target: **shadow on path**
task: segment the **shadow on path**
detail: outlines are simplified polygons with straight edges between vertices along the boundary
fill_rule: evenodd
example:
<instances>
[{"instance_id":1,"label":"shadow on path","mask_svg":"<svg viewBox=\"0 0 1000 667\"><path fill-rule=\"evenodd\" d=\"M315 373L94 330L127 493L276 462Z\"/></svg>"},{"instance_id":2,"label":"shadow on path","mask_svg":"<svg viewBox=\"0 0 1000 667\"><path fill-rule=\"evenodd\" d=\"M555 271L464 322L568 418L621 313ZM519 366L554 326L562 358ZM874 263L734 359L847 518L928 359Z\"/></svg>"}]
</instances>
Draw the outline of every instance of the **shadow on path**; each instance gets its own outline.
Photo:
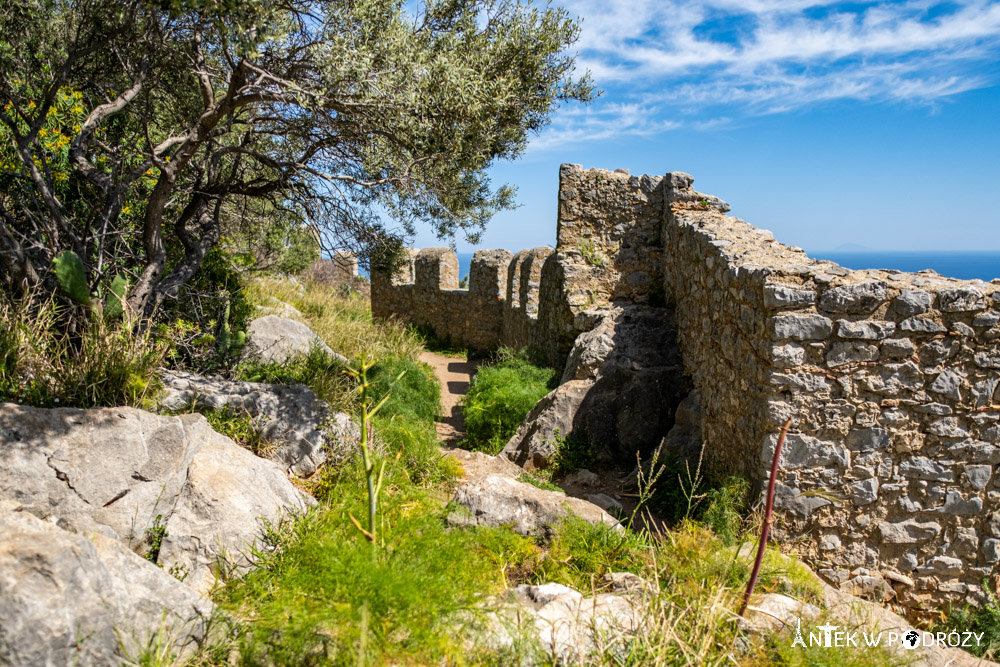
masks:
<instances>
[{"instance_id":1,"label":"shadow on path","mask_svg":"<svg viewBox=\"0 0 1000 667\"><path fill-rule=\"evenodd\" d=\"M476 361L467 361L425 351L418 357L421 361L431 366L442 387L441 404L443 416L436 424L438 436L443 446L453 446L465 436L464 418L459 405L460 398L466 394L473 374L480 362Z\"/></svg>"}]
</instances>

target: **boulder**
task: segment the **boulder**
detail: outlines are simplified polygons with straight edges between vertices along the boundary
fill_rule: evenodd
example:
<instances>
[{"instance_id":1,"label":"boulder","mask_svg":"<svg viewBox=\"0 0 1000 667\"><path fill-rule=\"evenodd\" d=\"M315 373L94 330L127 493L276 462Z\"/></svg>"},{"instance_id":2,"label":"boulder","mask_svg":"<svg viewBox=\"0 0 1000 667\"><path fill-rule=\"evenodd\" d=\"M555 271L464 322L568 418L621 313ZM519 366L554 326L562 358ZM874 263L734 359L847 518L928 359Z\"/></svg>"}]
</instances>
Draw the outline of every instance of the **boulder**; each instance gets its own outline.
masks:
<instances>
[{"instance_id":1,"label":"boulder","mask_svg":"<svg viewBox=\"0 0 1000 667\"><path fill-rule=\"evenodd\" d=\"M623 644L643 627L645 612L639 595L602 593L589 597L567 586L555 582L539 585L520 585L511 591L507 600L486 615L484 644L496 650L518 645L535 647L537 654L529 664L550 664L554 659L557 664L584 664L592 653L614 650L614 646Z\"/></svg>"},{"instance_id":2,"label":"boulder","mask_svg":"<svg viewBox=\"0 0 1000 667\"><path fill-rule=\"evenodd\" d=\"M621 529L619 522L598 506L581 499L569 497L560 492L543 490L527 483L523 483L502 475L491 474L475 478L461 485L456 491L453 500L458 507L448 515L450 525L461 526L485 525L496 526L508 525L519 534L527 536L551 536L555 525L568 516L573 515L591 523L602 523Z\"/></svg>"},{"instance_id":3,"label":"boulder","mask_svg":"<svg viewBox=\"0 0 1000 667\"><path fill-rule=\"evenodd\" d=\"M561 385L540 400L530 412L500 453L518 465L528 470L546 468L552 463L559 445L559 439L570 435L573 431L577 412L587 395L594 385L594 380L572 380Z\"/></svg>"},{"instance_id":4,"label":"boulder","mask_svg":"<svg viewBox=\"0 0 1000 667\"><path fill-rule=\"evenodd\" d=\"M284 364L296 357L308 354L315 345L332 357L346 363L348 358L333 351L306 325L295 320L275 315L266 315L251 321L248 330L248 342L263 362Z\"/></svg>"},{"instance_id":5,"label":"boulder","mask_svg":"<svg viewBox=\"0 0 1000 667\"><path fill-rule=\"evenodd\" d=\"M0 498L15 501L36 514L58 518L65 527L102 534L140 553L158 552L157 562L166 570L186 575L185 582L201 593L211 590L218 572L240 573L250 565L246 555L259 539L263 522L274 523L290 513L300 512L313 500L293 487L278 464L259 458L211 429L203 415L160 416L133 408L77 409L40 409L6 403L0 405Z\"/></svg>"},{"instance_id":6,"label":"boulder","mask_svg":"<svg viewBox=\"0 0 1000 667\"><path fill-rule=\"evenodd\" d=\"M263 438L277 447L269 456L289 472L301 477L310 477L327 459L336 464L351 457L357 452L360 430L347 414L333 411L306 385L284 385L229 381L173 371L160 373L165 388L158 399L161 408L173 412L185 410L214 410L225 411L254 420L260 429Z\"/></svg>"},{"instance_id":7,"label":"boulder","mask_svg":"<svg viewBox=\"0 0 1000 667\"><path fill-rule=\"evenodd\" d=\"M504 456L491 456L482 452L454 448L444 450L444 454L458 462L462 469L461 480L466 481L485 475L495 474L513 479L517 479L524 474L524 470L513 463Z\"/></svg>"},{"instance_id":8,"label":"boulder","mask_svg":"<svg viewBox=\"0 0 1000 667\"><path fill-rule=\"evenodd\" d=\"M504 455L527 469L551 466L556 449L556 434L589 443L605 459L618 460L635 457L635 450L651 450L673 424L675 408L687 392L681 356L676 343L676 333L669 310L634 304L615 305L585 312L596 323L593 329L578 336L569 355L562 378L563 383L536 405L502 451Z\"/></svg>"},{"instance_id":9,"label":"boulder","mask_svg":"<svg viewBox=\"0 0 1000 667\"><path fill-rule=\"evenodd\" d=\"M153 564L102 535L70 533L51 522L41 520L11 502L0 507L0 663L11 667L47 665L117 665L127 658L135 659L141 649L155 643L154 638L170 643L170 650L182 658L205 638L214 609L213 604Z\"/></svg>"}]
</instances>

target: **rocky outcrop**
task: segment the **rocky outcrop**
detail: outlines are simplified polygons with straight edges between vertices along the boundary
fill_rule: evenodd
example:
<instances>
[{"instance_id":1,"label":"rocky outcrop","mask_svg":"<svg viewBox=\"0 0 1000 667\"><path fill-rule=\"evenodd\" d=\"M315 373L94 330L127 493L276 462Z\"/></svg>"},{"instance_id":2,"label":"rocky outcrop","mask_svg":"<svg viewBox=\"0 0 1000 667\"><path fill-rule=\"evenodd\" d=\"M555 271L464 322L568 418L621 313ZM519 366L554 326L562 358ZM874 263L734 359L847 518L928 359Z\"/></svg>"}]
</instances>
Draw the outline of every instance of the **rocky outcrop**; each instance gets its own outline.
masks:
<instances>
[{"instance_id":1,"label":"rocky outcrop","mask_svg":"<svg viewBox=\"0 0 1000 667\"><path fill-rule=\"evenodd\" d=\"M538 403L503 449L503 454L526 469L551 466L560 436L589 442L599 456L609 461L629 460L637 450L648 450L657 444L673 423L675 408L687 392L669 310L647 306L626 304L587 311L586 316L597 323L594 328L578 336L570 353L562 377L562 384Z\"/></svg>"},{"instance_id":2,"label":"rocky outcrop","mask_svg":"<svg viewBox=\"0 0 1000 667\"><path fill-rule=\"evenodd\" d=\"M211 429L202 415L162 416L131 408L82 409L40 409L0 403L0 498L17 502L31 512L54 518L71 529L99 533L143 554L158 550L157 562L166 570L185 576L185 582L199 592L209 591L220 572L238 574L250 565L246 555L259 538L262 520L273 523L288 514L303 510L312 500L293 487L277 464L257 457Z\"/></svg>"},{"instance_id":3,"label":"rocky outcrop","mask_svg":"<svg viewBox=\"0 0 1000 667\"><path fill-rule=\"evenodd\" d=\"M346 460L357 451L361 431L346 413L334 412L306 385L283 385L229 381L173 371L161 373L164 389L158 400L162 409L175 412L186 410L218 410L253 420L260 428L262 438L277 446L268 456L289 472L301 477L310 477L327 460L336 463Z\"/></svg>"},{"instance_id":4,"label":"rocky outcrop","mask_svg":"<svg viewBox=\"0 0 1000 667\"><path fill-rule=\"evenodd\" d=\"M126 658L133 658L159 634L166 650L182 657L205 637L215 609L211 603L161 569L103 535L73 533L56 526L54 517L44 522L13 503L0 503L0 664L12 667L34 667L42 665L118 665Z\"/></svg>"},{"instance_id":5,"label":"rocky outcrop","mask_svg":"<svg viewBox=\"0 0 1000 667\"><path fill-rule=\"evenodd\" d=\"M330 356L346 363L348 358L335 352L325 343L306 325L295 320L275 315L266 315L253 320L248 327L248 341L253 351L266 363L284 364L298 356L307 354L316 346Z\"/></svg>"},{"instance_id":6,"label":"rocky outcrop","mask_svg":"<svg viewBox=\"0 0 1000 667\"><path fill-rule=\"evenodd\" d=\"M508 599L487 615L484 644L494 649L502 649L516 645L535 648L539 664L548 664L554 659L560 664L583 664L594 651L612 650L615 646L627 643L628 639L642 628L644 621L640 590L622 593L600 593L589 597L567 586L555 582L540 585L519 585L509 593ZM623 575L637 580L634 575ZM617 573L609 577L622 577Z\"/></svg>"},{"instance_id":7,"label":"rocky outcrop","mask_svg":"<svg viewBox=\"0 0 1000 667\"><path fill-rule=\"evenodd\" d=\"M558 523L571 515L592 523L603 523L621 529L617 520L599 507L581 499L569 497L560 492L544 490L499 474L487 474L465 483L456 490L453 500L458 507L448 515L449 524L460 526L486 525L497 526L510 526L516 533L527 536L550 536Z\"/></svg>"}]
</instances>

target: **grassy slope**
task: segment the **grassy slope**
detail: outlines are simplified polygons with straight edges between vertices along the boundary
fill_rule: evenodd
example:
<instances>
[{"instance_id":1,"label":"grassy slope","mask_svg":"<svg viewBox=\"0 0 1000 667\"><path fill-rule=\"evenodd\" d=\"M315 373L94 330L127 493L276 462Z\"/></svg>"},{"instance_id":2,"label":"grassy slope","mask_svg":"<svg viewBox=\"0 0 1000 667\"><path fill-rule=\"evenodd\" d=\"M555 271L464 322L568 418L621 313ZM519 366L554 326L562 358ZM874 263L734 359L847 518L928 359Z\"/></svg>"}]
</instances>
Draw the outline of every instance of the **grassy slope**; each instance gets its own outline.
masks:
<instances>
[{"instance_id":1,"label":"grassy slope","mask_svg":"<svg viewBox=\"0 0 1000 667\"><path fill-rule=\"evenodd\" d=\"M366 513L363 476L355 465L324 471L311 487L321 504L302 519L272 528L270 547L257 554L259 568L240 580L230 582L214 596L223 607L248 624L236 640L243 665L432 664L514 664L533 649L522 646L520 656L479 649L460 639L459 626L482 601L520 583L563 582L588 592L606 571L633 571L653 582L659 593L644 602L649 627L626 646L597 655L591 664L613 665L762 664L892 664L884 651L828 652L789 650L790 637L745 635L732 622L748 573L747 564L734 558L740 540L719 537L703 524L686 521L662 538L613 531L574 520L566 521L548 545L521 537L504 528L448 529L445 519L456 476L455 464L438 454L433 422L439 391L427 368L415 362L420 342L403 327L373 324L364 304L315 289L301 294L285 283L263 283L254 288L258 299L273 295L299 308L305 321L335 349L352 357L364 352L380 361L374 372L377 395L391 395L374 426L387 451L387 475L380 513L382 543L376 554L349 521ZM358 407L339 365L315 359L290 368L252 369L270 380L307 381L338 408L353 412ZM758 590L783 592L816 602L818 587L804 569L769 551ZM539 380L541 396L546 382L540 373L518 362L527 384ZM204 664L221 664L226 651L204 652Z\"/></svg>"}]
</instances>

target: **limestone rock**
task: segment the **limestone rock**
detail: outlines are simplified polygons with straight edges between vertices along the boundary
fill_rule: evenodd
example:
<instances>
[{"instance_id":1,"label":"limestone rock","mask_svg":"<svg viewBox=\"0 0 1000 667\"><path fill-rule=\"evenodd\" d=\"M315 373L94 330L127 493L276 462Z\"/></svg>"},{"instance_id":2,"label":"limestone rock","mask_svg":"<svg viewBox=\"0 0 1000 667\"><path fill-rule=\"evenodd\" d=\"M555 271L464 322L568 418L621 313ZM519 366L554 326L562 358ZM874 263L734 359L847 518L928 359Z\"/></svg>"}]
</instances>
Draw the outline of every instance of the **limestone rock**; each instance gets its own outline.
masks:
<instances>
[{"instance_id":1,"label":"limestone rock","mask_svg":"<svg viewBox=\"0 0 1000 667\"><path fill-rule=\"evenodd\" d=\"M188 373L167 371L160 374L165 388L158 401L163 409L177 411L190 409L227 411L256 421L262 430L262 438L278 446L269 457L299 477L310 477L326 460L336 463L352 457L356 452L361 430L345 413L334 412L306 385L283 385L247 382L237 382L203 377Z\"/></svg>"},{"instance_id":2,"label":"limestone rock","mask_svg":"<svg viewBox=\"0 0 1000 667\"><path fill-rule=\"evenodd\" d=\"M795 599L786 595L775 593L767 593L762 595L758 594L750 601L744 617L740 619L740 625L745 629L757 632L776 632L797 627L797 620L808 621L817 619L821 612L816 606Z\"/></svg>"},{"instance_id":3,"label":"limestone rock","mask_svg":"<svg viewBox=\"0 0 1000 667\"><path fill-rule=\"evenodd\" d=\"M158 563L168 570L187 571L186 582L201 593L211 589L219 560L236 573L248 566L244 553L259 537L262 519L273 523L286 514L302 510L312 500L294 488L277 465L254 455L212 430L202 415L159 416L135 408L77 409L41 409L0 403L0 452L5 464L0 469L0 498L19 502L30 511L57 518L76 530L99 533L143 554L150 548L149 537L158 526L164 529Z\"/></svg>"},{"instance_id":4,"label":"limestone rock","mask_svg":"<svg viewBox=\"0 0 1000 667\"><path fill-rule=\"evenodd\" d=\"M818 305L820 309L830 312L857 314L866 314L872 312L887 299L889 295L888 286L885 282L876 280L867 280L858 283L841 286L826 290L821 297Z\"/></svg>"},{"instance_id":5,"label":"limestone rock","mask_svg":"<svg viewBox=\"0 0 1000 667\"><path fill-rule=\"evenodd\" d=\"M49 665L112 665L132 655L160 630L174 641L173 650L181 657L206 635L206 621L213 613L213 604L159 568L102 535L72 533L5 503L0 510L0 663L11 667Z\"/></svg>"},{"instance_id":6,"label":"limestone rock","mask_svg":"<svg viewBox=\"0 0 1000 667\"><path fill-rule=\"evenodd\" d=\"M547 468L556 454L558 438L568 436L573 432L576 415L588 392L594 387L593 380L574 380L562 384L539 401L530 412L503 449L501 454L525 469Z\"/></svg>"},{"instance_id":7,"label":"limestone rock","mask_svg":"<svg viewBox=\"0 0 1000 667\"><path fill-rule=\"evenodd\" d=\"M554 658L558 664L582 664L593 651L611 649L614 644L641 630L644 621L642 608L633 596L602 593L590 597L559 583L547 583L540 585L520 585L511 592L509 600L488 614L486 644L495 649L526 644L538 650L538 664L550 664Z\"/></svg>"},{"instance_id":8,"label":"limestone rock","mask_svg":"<svg viewBox=\"0 0 1000 667\"><path fill-rule=\"evenodd\" d=\"M455 459L462 468L462 479L466 481L481 476L493 474L504 476L515 480L524 473L523 469L512 462L504 456L491 456L486 453L455 448L445 450L445 455Z\"/></svg>"},{"instance_id":9,"label":"limestone rock","mask_svg":"<svg viewBox=\"0 0 1000 667\"><path fill-rule=\"evenodd\" d=\"M248 330L248 341L253 349L259 354L262 361L266 363L285 363L298 356L308 354L313 347L317 346L327 354L346 363L347 358L333 351L306 325L298 321L274 315L266 315L251 321Z\"/></svg>"},{"instance_id":10,"label":"limestone rock","mask_svg":"<svg viewBox=\"0 0 1000 667\"><path fill-rule=\"evenodd\" d=\"M565 517L571 514L591 523L604 523L610 526L619 526L618 521L602 509L593 504L577 498L569 497L559 492L543 490L529 484L496 474L492 474L476 478L460 486L456 491L453 500L459 507L448 515L449 524L461 526L482 525L510 525L515 532L522 535L550 535L554 526Z\"/></svg>"}]
</instances>

